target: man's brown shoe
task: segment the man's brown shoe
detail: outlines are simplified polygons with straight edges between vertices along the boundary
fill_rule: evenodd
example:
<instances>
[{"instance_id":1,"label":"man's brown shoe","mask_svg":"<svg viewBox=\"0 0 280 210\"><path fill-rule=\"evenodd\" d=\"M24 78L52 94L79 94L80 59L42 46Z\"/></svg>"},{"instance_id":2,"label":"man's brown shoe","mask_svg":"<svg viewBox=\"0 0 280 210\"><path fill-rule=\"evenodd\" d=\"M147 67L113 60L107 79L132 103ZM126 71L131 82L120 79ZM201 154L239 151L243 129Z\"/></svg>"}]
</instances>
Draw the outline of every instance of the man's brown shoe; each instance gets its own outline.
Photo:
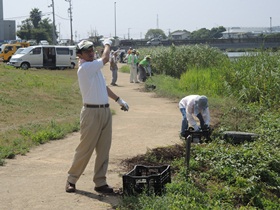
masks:
<instances>
[{"instance_id":1,"label":"man's brown shoe","mask_svg":"<svg viewBox=\"0 0 280 210\"><path fill-rule=\"evenodd\" d=\"M71 193L76 191L76 189L75 184L73 184L67 181L66 186L65 188L66 192Z\"/></svg>"},{"instance_id":2,"label":"man's brown shoe","mask_svg":"<svg viewBox=\"0 0 280 210\"><path fill-rule=\"evenodd\" d=\"M114 193L113 188L112 188L107 185L102 185L104 186L96 187L95 186L94 190L100 193L108 194L113 193Z\"/></svg>"}]
</instances>

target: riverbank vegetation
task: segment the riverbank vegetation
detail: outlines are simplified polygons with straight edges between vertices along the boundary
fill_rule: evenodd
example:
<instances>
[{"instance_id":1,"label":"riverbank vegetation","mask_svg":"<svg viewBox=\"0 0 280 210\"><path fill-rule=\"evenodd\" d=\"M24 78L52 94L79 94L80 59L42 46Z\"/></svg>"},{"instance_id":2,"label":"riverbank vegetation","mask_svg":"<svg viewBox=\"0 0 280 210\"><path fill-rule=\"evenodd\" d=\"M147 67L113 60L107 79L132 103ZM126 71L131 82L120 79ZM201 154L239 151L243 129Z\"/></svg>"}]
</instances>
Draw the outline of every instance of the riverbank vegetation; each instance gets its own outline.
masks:
<instances>
[{"instance_id":1,"label":"riverbank vegetation","mask_svg":"<svg viewBox=\"0 0 280 210\"><path fill-rule=\"evenodd\" d=\"M191 157L189 173L187 172L183 153L177 154L173 148L162 148L160 153L156 150L149 151L142 157L138 157L137 161L152 165L169 164L174 170L172 176L172 183L166 185L166 194L162 196L148 196L144 194L137 196L125 196L119 209L160 209L164 210L175 209L280 209L280 203L280 157L279 153L280 141L280 107L279 102L280 67L279 53L262 51L252 56L245 56L232 62L222 53L215 49L202 45L200 46L188 46L165 48L154 48L140 49L141 56L151 55L154 76L150 77L146 83L147 90L154 91L160 96L178 99L190 94L201 94L209 96L210 106L210 112L218 109L222 114L219 125L215 127L214 136L211 143L195 145L191 148ZM255 141L238 144L233 144L222 139L220 133L230 130L255 133L260 136ZM126 164L131 162L133 160L126 160ZM170 161L170 152L173 157ZM184 145L180 148L184 151Z\"/></svg>"}]
</instances>

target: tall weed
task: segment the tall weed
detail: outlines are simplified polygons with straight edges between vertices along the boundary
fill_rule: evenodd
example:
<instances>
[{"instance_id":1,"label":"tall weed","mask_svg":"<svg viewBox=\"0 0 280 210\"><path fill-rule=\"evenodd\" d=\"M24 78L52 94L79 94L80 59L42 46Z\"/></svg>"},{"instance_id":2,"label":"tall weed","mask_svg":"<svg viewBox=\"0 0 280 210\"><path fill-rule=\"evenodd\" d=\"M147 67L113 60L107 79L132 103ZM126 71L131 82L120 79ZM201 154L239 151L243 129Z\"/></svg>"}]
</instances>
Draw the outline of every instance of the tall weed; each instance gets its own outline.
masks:
<instances>
[{"instance_id":1,"label":"tall weed","mask_svg":"<svg viewBox=\"0 0 280 210\"><path fill-rule=\"evenodd\" d=\"M180 89L184 90L190 94L198 94L203 95L214 96L221 95L224 91L224 81L222 72L218 70L220 69L214 68L204 68L200 69L196 68L191 68L186 72L182 74L179 81L179 85Z\"/></svg>"},{"instance_id":2,"label":"tall weed","mask_svg":"<svg viewBox=\"0 0 280 210\"><path fill-rule=\"evenodd\" d=\"M174 46L168 47L146 48L140 49L140 58L148 54L151 55L152 61L152 71L157 74L162 74L170 76L176 78L180 78L182 74L189 70L191 68L200 68L216 67L222 65L226 62L228 62L228 60L224 54L218 49L209 47L208 45L198 45L178 46Z\"/></svg>"},{"instance_id":3,"label":"tall weed","mask_svg":"<svg viewBox=\"0 0 280 210\"><path fill-rule=\"evenodd\" d=\"M227 95L232 95L236 97L241 101L247 103L256 103L262 106L269 108L275 107L276 109L280 108L279 104L280 98L279 92L280 88L280 64L279 53L261 52L254 56L245 56L232 63L230 70L230 76L226 76L226 91Z\"/></svg>"}]
</instances>

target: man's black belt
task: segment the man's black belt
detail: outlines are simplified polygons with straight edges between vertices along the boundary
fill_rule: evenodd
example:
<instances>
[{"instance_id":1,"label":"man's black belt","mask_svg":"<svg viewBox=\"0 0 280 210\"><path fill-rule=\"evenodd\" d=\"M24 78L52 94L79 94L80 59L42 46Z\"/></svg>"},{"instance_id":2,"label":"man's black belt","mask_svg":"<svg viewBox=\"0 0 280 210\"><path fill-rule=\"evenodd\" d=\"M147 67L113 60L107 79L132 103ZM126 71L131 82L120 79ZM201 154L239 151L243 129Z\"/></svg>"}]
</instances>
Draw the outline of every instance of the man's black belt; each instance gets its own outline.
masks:
<instances>
[{"instance_id":1,"label":"man's black belt","mask_svg":"<svg viewBox=\"0 0 280 210\"><path fill-rule=\"evenodd\" d=\"M85 107L90 108L108 108L109 106L109 104L103 104L97 105L93 104L95 105L91 104L84 104Z\"/></svg>"}]
</instances>

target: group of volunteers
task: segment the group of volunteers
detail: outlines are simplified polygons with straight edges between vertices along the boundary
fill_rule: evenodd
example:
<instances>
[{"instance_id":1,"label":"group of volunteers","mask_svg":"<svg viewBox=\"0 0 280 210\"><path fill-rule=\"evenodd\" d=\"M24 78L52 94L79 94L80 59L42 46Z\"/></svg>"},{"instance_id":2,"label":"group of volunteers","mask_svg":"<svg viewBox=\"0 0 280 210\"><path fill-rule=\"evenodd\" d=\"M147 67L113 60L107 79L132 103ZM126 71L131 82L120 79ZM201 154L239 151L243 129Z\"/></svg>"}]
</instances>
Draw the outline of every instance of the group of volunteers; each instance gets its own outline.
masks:
<instances>
[{"instance_id":1,"label":"group of volunteers","mask_svg":"<svg viewBox=\"0 0 280 210\"><path fill-rule=\"evenodd\" d=\"M130 83L134 83L145 82L147 78L147 74L149 74L150 77L151 75L151 56L149 55L145 56L144 59L143 59L139 61L139 51L134 50L136 49L129 48L129 49L127 52L127 64L129 65L130 69Z\"/></svg>"},{"instance_id":2,"label":"group of volunteers","mask_svg":"<svg viewBox=\"0 0 280 210\"><path fill-rule=\"evenodd\" d=\"M104 49L99 58L97 58L93 43L87 40L83 40L78 43L76 47L76 52L79 59L79 65L77 73L79 86L82 97L83 105L80 114L80 141L76 149L72 163L69 170L65 189L67 193L76 192L76 183L84 171L94 151L96 153L93 177L93 182L95 185L94 190L99 193L106 194L113 194L115 193L112 187L108 185L106 176L109 160L109 152L111 147L112 137L112 115L109 103L109 97L120 105L123 111L129 111L129 106L122 98L112 91L106 83L102 70L105 64L110 62L110 70L113 72L111 85L115 86L117 79L117 57L118 51L111 51L112 40L107 39L103 41ZM210 122L210 117L208 105L208 100L206 96L194 95L190 95L183 98L179 103L179 107L183 117L182 122L180 135L185 137L185 132L190 125L195 131L209 126ZM147 55L138 63L136 50L132 49L128 56L128 65L130 65L130 82L138 83L139 82L145 82L146 78L146 69L150 67L151 56ZM198 118L200 122L200 126L198 126L194 117ZM140 71L137 74L137 65Z\"/></svg>"},{"instance_id":3,"label":"group of volunteers","mask_svg":"<svg viewBox=\"0 0 280 210\"><path fill-rule=\"evenodd\" d=\"M134 50L136 49L129 48L129 49L125 58L129 67L130 71L130 80L129 78L130 83L137 83L144 82L147 80L147 76L151 76L151 55L146 55L141 61L139 55L139 51ZM118 64L119 54L120 50L113 51L113 49L110 54L110 69L112 72L112 78L111 85L113 86L117 86L118 71L118 67L117 62Z\"/></svg>"}]
</instances>

